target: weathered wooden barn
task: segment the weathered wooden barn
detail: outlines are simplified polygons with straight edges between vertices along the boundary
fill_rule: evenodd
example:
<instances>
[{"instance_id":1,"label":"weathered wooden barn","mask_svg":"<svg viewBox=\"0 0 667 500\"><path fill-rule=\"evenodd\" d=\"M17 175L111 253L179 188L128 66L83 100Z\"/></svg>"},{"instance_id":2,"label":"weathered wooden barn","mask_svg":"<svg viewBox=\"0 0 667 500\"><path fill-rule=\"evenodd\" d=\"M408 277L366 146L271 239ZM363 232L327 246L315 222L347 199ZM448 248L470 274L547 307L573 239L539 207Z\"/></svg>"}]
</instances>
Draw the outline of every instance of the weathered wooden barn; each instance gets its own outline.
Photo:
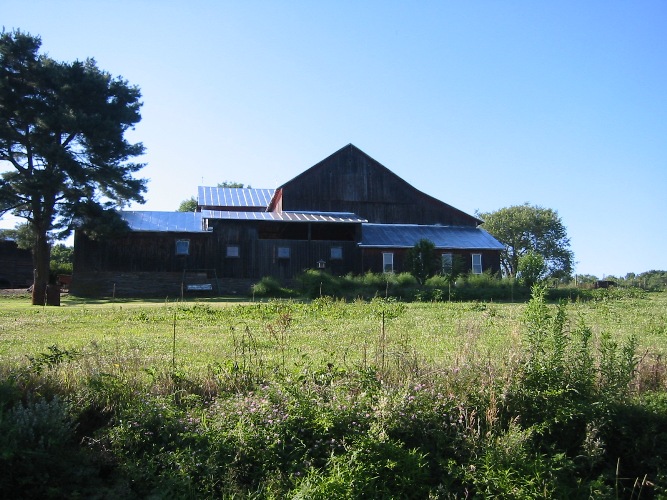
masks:
<instances>
[{"instance_id":1,"label":"weathered wooden barn","mask_svg":"<svg viewBox=\"0 0 667 500\"><path fill-rule=\"evenodd\" d=\"M12 240L0 240L0 288L27 288L33 283L33 263L31 251L19 248L16 242Z\"/></svg>"},{"instance_id":2,"label":"weathered wooden barn","mask_svg":"<svg viewBox=\"0 0 667 500\"><path fill-rule=\"evenodd\" d=\"M501 244L479 226L482 221L416 189L356 147L350 144L276 189L198 187L198 211L193 213L134 211L122 212L131 230L125 235L103 241L92 241L83 234L76 233L74 270L71 293L83 295L150 295L173 296L188 292L247 293L251 284L265 275L290 280L306 269L322 269L337 275L351 273L404 271L406 252L424 237L434 243L446 273L455 259L472 273L499 272Z\"/></svg>"}]
</instances>

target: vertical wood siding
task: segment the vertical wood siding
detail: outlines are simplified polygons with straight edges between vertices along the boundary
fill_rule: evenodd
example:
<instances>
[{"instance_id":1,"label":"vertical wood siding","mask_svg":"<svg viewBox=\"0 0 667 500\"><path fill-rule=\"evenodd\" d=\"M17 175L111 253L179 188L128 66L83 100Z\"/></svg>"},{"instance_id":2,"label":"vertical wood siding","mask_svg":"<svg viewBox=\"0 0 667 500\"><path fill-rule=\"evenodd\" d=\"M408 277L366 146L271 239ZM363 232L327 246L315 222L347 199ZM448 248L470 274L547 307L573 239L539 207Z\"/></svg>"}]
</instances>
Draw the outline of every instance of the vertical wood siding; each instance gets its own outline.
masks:
<instances>
[{"instance_id":1,"label":"vertical wood siding","mask_svg":"<svg viewBox=\"0 0 667 500\"><path fill-rule=\"evenodd\" d=\"M28 287L33 281L33 264L31 250L19 249L15 241L0 241L0 287L15 288L19 288Z\"/></svg>"},{"instance_id":2,"label":"vertical wood siding","mask_svg":"<svg viewBox=\"0 0 667 500\"><path fill-rule=\"evenodd\" d=\"M464 226L477 226L480 221L476 218L469 215L416 189L385 167L352 145L348 145L282 186L282 210L343 211L352 212L374 223L436 224ZM434 182L447 182L443 175L442 181L434 178Z\"/></svg>"}]
</instances>

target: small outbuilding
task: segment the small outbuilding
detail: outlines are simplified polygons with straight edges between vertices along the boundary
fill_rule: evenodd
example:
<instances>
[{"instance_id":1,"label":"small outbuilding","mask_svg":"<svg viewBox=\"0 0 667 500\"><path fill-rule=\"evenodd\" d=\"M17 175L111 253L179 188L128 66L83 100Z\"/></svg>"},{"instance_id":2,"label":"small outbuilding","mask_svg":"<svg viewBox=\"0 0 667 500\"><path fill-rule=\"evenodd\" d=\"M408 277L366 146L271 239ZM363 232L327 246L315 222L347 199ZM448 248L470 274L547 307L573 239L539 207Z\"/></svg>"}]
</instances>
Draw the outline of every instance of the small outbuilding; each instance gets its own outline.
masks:
<instances>
[{"instance_id":1,"label":"small outbuilding","mask_svg":"<svg viewBox=\"0 0 667 500\"><path fill-rule=\"evenodd\" d=\"M16 242L12 240L0 240L0 288L27 288L33 283L33 265L32 254L30 250L19 248Z\"/></svg>"}]
</instances>

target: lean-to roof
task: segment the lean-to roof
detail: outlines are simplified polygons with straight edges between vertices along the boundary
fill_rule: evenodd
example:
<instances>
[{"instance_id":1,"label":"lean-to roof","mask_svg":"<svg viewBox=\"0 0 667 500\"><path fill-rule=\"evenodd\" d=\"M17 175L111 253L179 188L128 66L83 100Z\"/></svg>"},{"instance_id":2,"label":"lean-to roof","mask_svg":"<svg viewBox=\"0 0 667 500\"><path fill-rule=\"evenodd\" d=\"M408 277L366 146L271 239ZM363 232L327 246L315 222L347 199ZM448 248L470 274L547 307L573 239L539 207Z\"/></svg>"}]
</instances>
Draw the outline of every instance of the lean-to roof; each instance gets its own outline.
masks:
<instances>
[{"instance_id":1,"label":"lean-to roof","mask_svg":"<svg viewBox=\"0 0 667 500\"><path fill-rule=\"evenodd\" d=\"M203 223L202 214L198 212L172 212L150 211L122 211L121 216L129 225L130 230L135 231L158 232L206 232Z\"/></svg>"},{"instance_id":2,"label":"lean-to roof","mask_svg":"<svg viewBox=\"0 0 667 500\"><path fill-rule=\"evenodd\" d=\"M437 249L501 250L504 248L502 244L486 231L480 228L451 226L417 225L391 224L362 224L362 237L360 246L370 248L412 248L420 239L427 239L434 243Z\"/></svg>"}]
</instances>

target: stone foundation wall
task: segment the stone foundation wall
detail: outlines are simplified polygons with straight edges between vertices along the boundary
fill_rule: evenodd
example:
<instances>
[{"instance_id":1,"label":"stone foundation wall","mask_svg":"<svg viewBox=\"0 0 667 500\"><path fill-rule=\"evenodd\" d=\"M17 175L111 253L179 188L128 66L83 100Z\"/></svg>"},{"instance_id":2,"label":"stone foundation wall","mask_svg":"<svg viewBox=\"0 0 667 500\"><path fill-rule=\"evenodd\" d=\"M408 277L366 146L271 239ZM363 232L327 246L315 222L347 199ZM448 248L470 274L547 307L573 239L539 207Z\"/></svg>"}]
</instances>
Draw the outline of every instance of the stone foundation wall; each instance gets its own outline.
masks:
<instances>
[{"instance_id":1,"label":"stone foundation wall","mask_svg":"<svg viewBox=\"0 0 667 500\"><path fill-rule=\"evenodd\" d=\"M183 273L157 272L86 272L80 273L74 272L69 292L73 295L84 297L106 297L129 298L139 297L180 298L182 294L186 297L204 297L225 295L251 296L251 287L255 280L226 278L217 280L209 278L187 276L188 282L183 284ZM188 290L188 284L195 285L210 284L211 290Z\"/></svg>"}]
</instances>

